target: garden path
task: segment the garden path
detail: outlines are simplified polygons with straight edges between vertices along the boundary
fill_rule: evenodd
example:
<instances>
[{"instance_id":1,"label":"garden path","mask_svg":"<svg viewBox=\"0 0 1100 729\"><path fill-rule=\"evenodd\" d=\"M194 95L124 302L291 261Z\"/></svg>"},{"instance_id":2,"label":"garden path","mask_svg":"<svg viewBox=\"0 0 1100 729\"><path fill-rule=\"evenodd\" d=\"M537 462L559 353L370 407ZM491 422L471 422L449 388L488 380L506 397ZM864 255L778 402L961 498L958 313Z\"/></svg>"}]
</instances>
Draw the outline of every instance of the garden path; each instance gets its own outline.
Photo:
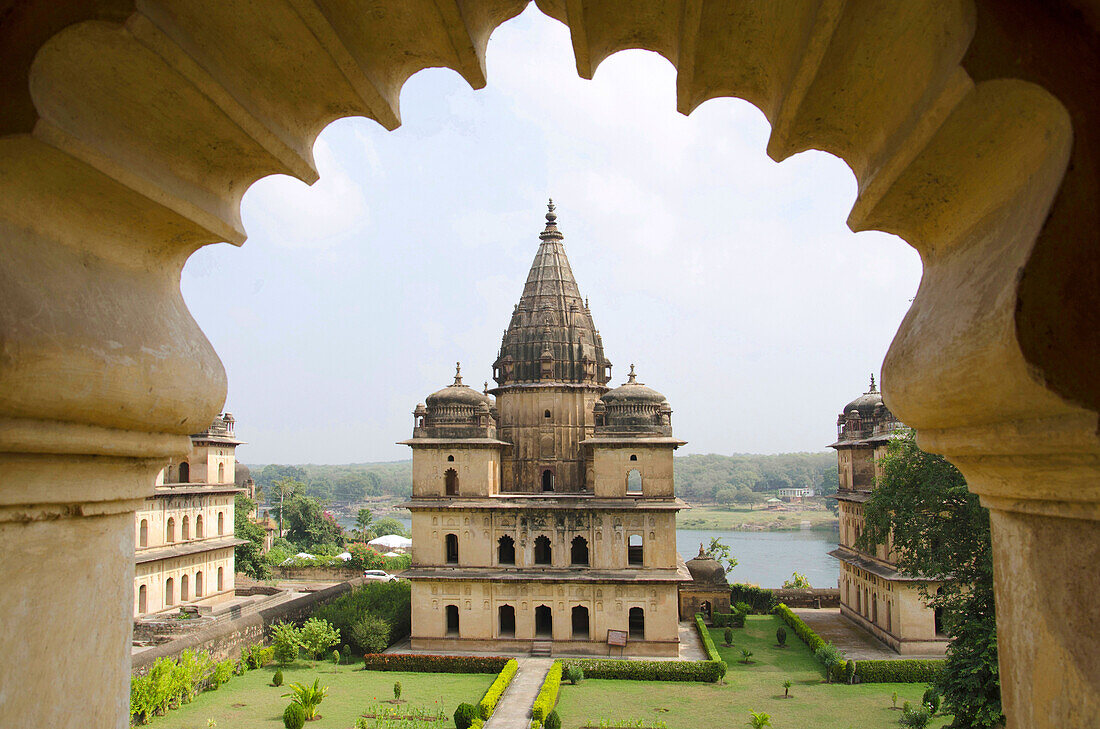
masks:
<instances>
[{"instance_id":1,"label":"garden path","mask_svg":"<svg viewBox=\"0 0 1100 729\"><path fill-rule=\"evenodd\" d=\"M518 671L499 702L492 716L485 725L485 729L527 729L530 723L532 705L553 662L551 658L518 657Z\"/></svg>"},{"instance_id":2,"label":"garden path","mask_svg":"<svg viewBox=\"0 0 1100 729\"><path fill-rule=\"evenodd\" d=\"M943 658L943 653L900 655L892 650L887 644L883 643L848 619L841 615L839 608L812 609L808 608L796 608L791 610L825 641L831 642L845 654L847 658L857 660L880 659L895 660L901 658L910 659Z\"/></svg>"}]
</instances>

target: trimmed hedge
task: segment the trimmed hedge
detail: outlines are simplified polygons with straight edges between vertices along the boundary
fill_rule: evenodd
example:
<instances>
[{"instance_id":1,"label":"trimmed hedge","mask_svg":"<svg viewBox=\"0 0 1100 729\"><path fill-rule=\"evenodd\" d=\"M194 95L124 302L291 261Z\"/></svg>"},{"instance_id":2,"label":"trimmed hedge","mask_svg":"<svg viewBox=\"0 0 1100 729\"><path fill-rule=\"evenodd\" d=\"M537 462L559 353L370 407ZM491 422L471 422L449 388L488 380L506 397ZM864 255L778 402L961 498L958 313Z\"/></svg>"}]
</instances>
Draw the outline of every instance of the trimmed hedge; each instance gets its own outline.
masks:
<instances>
[{"instance_id":1,"label":"trimmed hedge","mask_svg":"<svg viewBox=\"0 0 1100 729\"><path fill-rule=\"evenodd\" d=\"M825 645L825 641L818 636L809 626L796 615L783 603L779 603L773 608L773 613L780 617L795 633L799 638L805 642L812 652L816 653L818 649Z\"/></svg>"},{"instance_id":2,"label":"trimmed hedge","mask_svg":"<svg viewBox=\"0 0 1100 729\"><path fill-rule=\"evenodd\" d=\"M704 622L701 614L696 613L695 618L695 624L705 650L710 661L714 661L723 662L717 650L712 638Z\"/></svg>"},{"instance_id":3,"label":"trimmed hedge","mask_svg":"<svg viewBox=\"0 0 1100 729\"><path fill-rule=\"evenodd\" d=\"M776 606L777 602L775 595L771 590L761 588L756 586L739 583L735 583L730 586L731 590L731 604L742 602L749 604L754 614L768 614Z\"/></svg>"},{"instance_id":4,"label":"trimmed hedge","mask_svg":"<svg viewBox=\"0 0 1100 729\"><path fill-rule=\"evenodd\" d=\"M364 670L389 671L399 671L447 673L499 673L510 659L502 656L448 656L405 654L365 654L364 659Z\"/></svg>"},{"instance_id":5,"label":"trimmed hedge","mask_svg":"<svg viewBox=\"0 0 1100 729\"><path fill-rule=\"evenodd\" d=\"M712 617L713 623L715 627L723 627L744 628L746 613L742 612L724 613L719 613L715 612Z\"/></svg>"},{"instance_id":6,"label":"trimmed hedge","mask_svg":"<svg viewBox=\"0 0 1100 729\"><path fill-rule=\"evenodd\" d=\"M902 659L892 660L855 660L855 673L861 683L932 683L943 669L944 661L940 659Z\"/></svg>"},{"instance_id":7,"label":"trimmed hedge","mask_svg":"<svg viewBox=\"0 0 1100 729\"><path fill-rule=\"evenodd\" d=\"M558 698L562 673L562 665L561 661L555 661L552 665L533 704L532 711L532 718L540 722L544 722L549 713L555 708Z\"/></svg>"},{"instance_id":8,"label":"trimmed hedge","mask_svg":"<svg viewBox=\"0 0 1100 729\"><path fill-rule=\"evenodd\" d=\"M488 721L502 695L514 677L518 669L518 662L514 659L510 659L501 670L478 704L480 718Z\"/></svg>"},{"instance_id":9,"label":"trimmed hedge","mask_svg":"<svg viewBox=\"0 0 1100 729\"><path fill-rule=\"evenodd\" d=\"M581 667L586 679L602 679L652 681L717 682L725 675L727 667L723 661L657 661L586 658L567 660L565 665Z\"/></svg>"}]
</instances>

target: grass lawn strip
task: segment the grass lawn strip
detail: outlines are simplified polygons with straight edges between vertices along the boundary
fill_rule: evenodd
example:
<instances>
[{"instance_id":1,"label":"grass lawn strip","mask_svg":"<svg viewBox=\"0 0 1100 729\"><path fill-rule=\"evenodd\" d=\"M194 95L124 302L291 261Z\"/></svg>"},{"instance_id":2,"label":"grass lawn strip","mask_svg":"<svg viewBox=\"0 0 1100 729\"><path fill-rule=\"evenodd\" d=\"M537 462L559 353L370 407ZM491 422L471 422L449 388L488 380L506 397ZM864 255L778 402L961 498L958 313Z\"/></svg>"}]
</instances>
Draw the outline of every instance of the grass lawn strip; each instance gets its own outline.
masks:
<instances>
[{"instance_id":1,"label":"grass lawn strip","mask_svg":"<svg viewBox=\"0 0 1100 729\"><path fill-rule=\"evenodd\" d=\"M748 616L745 629L735 629L733 648L723 647L722 629L711 629L711 636L729 667L724 684L587 679L577 686L562 684L557 710L566 729L600 725L600 719L642 721L643 726L653 726L660 720L670 729L696 729L720 726L745 726L750 710L770 713L774 729L896 729L902 703L907 700L917 706L926 688L925 684L824 684L824 670L801 641L788 639L786 648L776 648L775 631L783 622L770 616ZM936 716L928 727L939 729L950 723L950 717ZM742 649L753 652L751 665L742 664ZM793 682L788 699L784 699L783 681L789 679ZM898 692L897 710L892 708L891 694Z\"/></svg>"},{"instance_id":2,"label":"grass lawn strip","mask_svg":"<svg viewBox=\"0 0 1100 729\"><path fill-rule=\"evenodd\" d=\"M204 692L191 702L152 720L146 726L156 729L208 729L208 719L214 719L217 729L283 729L282 713L291 700L281 696L289 692L288 684L298 682L311 684L316 678L330 690L318 709L321 718L307 723L307 729L352 729L358 717L393 699L393 682L402 682L402 704L393 706L402 715L408 715L419 709L434 714L442 710L447 718L443 721L420 721L434 727L451 727L454 710L460 702L477 703L496 676L489 674L456 674L385 671L363 671L360 664L334 666L331 662L298 662L283 669L284 683L280 688L270 685L275 666L252 670L233 678L216 691ZM367 719L369 727L377 722L373 719Z\"/></svg>"}]
</instances>

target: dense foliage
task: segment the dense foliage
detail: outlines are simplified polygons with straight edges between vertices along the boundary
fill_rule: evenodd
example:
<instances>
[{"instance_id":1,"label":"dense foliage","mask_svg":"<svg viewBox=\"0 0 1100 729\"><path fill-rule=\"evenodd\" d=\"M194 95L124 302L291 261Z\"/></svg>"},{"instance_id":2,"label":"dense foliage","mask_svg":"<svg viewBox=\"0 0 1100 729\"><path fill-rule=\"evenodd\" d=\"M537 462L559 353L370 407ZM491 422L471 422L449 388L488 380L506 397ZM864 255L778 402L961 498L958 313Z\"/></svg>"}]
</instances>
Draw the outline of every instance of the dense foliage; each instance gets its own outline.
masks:
<instances>
[{"instance_id":1,"label":"dense foliage","mask_svg":"<svg viewBox=\"0 0 1100 729\"><path fill-rule=\"evenodd\" d=\"M557 704L562 674L562 665L561 661L555 661L548 672L532 707L532 718L543 722Z\"/></svg>"},{"instance_id":2,"label":"dense foliage","mask_svg":"<svg viewBox=\"0 0 1100 729\"><path fill-rule=\"evenodd\" d=\"M283 478L301 482L305 485L305 494L323 501L337 503L359 503L371 497L389 496L403 498L411 496L412 470L410 460L401 462L336 465L307 465L297 466L270 464L262 467L252 466L252 475L257 485L270 495L272 484Z\"/></svg>"},{"instance_id":3,"label":"dense foliage","mask_svg":"<svg viewBox=\"0 0 1100 729\"><path fill-rule=\"evenodd\" d=\"M364 656L364 670L387 671L400 671L434 673L444 673L495 674L500 672L510 658L499 656L462 656L403 654L384 654L368 654Z\"/></svg>"},{"instance_id":4,"label":"dense foliage","mask_svg":"<svg viewBox=\"0 0 1100 729\"><path fill-rule=\"evenodd\" d=\"M245 574L255 579L266 579L270 577L270 569L264 554L265 529L249 520L248 516L255 506L255 502L242 494L236 494L234 502L234 536L248 541L243 544L238 544L235 548L235 568L237 572Z\"/></svg>"},{"instance_id":5,"label":"dense foliage","mask_svg":"<svg viewBox=\"0 0 1100 729\"><path fill-rule=\"evenodd\" d=\"M865 528L858 544L868 550L892 537L899 570L911 576L922 576L941 581L941 586L931 592L923 582L919 587L927 604L943 614L943 631L951 638L943 670L936 679L946 712L955 715L954 726L967 729L999 726L1004 721L1001 708L994 603L991 535L988 511L981 506L978 496L968 491L964 476L944 458L919 450L914 432L892 442L882 462L882 475L864 508Z\"/></svg>"},{"instance_id":6,"label":"dense foliage","mask_svg":"<svg viewBox=\"0 0 1100 729\"><path fill-rule=\"evenodd\" d=\"M478 704L478 710L481 719L488 720L494 711L497 704L514 677L518 669L518 662L514 659L510 659L501 670Z\"/></svg>"},{"instance_id":7,"label":"dense foliage","mask_svg":"<svg viewBox=\"0 0 1100 729\"><path fill-rule=\"evenodd\" d=\"M360 641L367 635L362 624L366 618L381 619L388 627L389 633L386 645L392 644L409 633L411 626L411 584L404 580L389 582L370 582L359 586L320 607L314 612L314 616L326 620L339 630L344 639L359 653L375 652L376 644L368 646Z\"/></svg>"},{"instance_id":8,"label":"dense foliage","mask_svg":"<svg viewBox=\"0 0 1100 729\"><path fill-rule=\"evenodd\" d=\"M748 604L753 614L769 614L777 603L774 593L770 590L747 584L735 583L731 585L731 602L736 604L743 602Z\"/></svg>"},{"instance_id":9,"label":"dense foliage","mask_svg":"<svg viewBox=\"0 0 1100 729\"><path fill-rule=\"evenodd\" d=\"M340 641L340 630L334 627L330 622L315 615L307 620L302 626L299 635L300 646L315 659L321 659L327 651Z\"/></svg>"},{"instance_id":10,"label":"dense foliage","mask_svg":"<svg viewBox=\"0 0 1100 729\"><path fill-rule=\"evenodd\" d=\"M810 486L818 493L835 493L838 486L838 477L835 452L768 455L692 455L674 458L674 464L677 493L687 501L750 504L762 502L780 488Z\"/></svg>"}]
</instances>

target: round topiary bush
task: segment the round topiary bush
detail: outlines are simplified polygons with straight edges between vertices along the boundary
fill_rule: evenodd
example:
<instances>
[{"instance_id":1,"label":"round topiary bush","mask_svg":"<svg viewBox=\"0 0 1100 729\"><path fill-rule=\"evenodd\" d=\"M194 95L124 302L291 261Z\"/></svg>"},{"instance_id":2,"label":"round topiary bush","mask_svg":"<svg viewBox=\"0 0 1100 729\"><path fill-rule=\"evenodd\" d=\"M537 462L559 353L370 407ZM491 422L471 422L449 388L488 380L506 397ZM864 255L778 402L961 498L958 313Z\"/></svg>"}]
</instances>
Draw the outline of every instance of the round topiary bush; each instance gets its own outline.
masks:
<instances>
[{"instance_id":1,"label":"round topiary bush","mask_svg":"<svg viewBox=\"0 0 1100 729\"><path fill-rule=\"evenodd\" d=\"M583 670L579 665L569 664L563 669L563 677L573 685L575 685L584 679L584 674Z\"/></svg>"},{"instance_id":2,"label":"round topiary bush","mask_svg":"<svg viewBox=\"0 0 1100 729\"><path fill-rule=\"evenodd\" d=\"M274 675L272 681L273 686L278 687L282 686L283 680L283 674L281 670L277 670Z\"/></svg>"},{"instance_id":3,"label":"round topiary bush","mask_svg":"<svg viewBox=\"0 0 1100 729\"><path fill-rule=\"evenodd\" d=\"M731 627L726 627L723 634L725 645L730 646L733 642L733 631Z\"/></svg>"},{"instance_id":4,"label":"round topiary bush","mask_svg":"<svg viewBox=\"0 0 1100 729\"><path fill-rule=\"evenodd\" d=\"M305 709L299 704L291 703L284 712L283 718L285 729L303 729L306 721Z\"/></svg>"},{"instance_id":5,"label":"round topiary bush","mask_svg":"<svg viewBox=\"0 0 1100 729\"><path fill-rule=\"evenodd\" d=\"M468 729L479 716L477 707L472 704L463 702L457 707L454 714L454 721L456 729Z\"/></svg>"},{"instance_id":6,"label":"round topiary bush","mask_svg":"<svg viewBox=\"0 0 1100 729\"><path fill-rule=\"evenodd\" d=\"M787 638L787 632L784 626L779 626L776 632L776 636L777 642L780 647L785 647Z\"/></svg>"},{"instance_id":7,"label":"round topiary bush","mask_svg":"<svg viewBox=\"0 0 1100 729\"><path fill-rule=\"evenodd\" d=\"M555 709L555 711L550 712L543 725L545 729L561 729L561 720Z\"/></svg>"}]
</instances>

